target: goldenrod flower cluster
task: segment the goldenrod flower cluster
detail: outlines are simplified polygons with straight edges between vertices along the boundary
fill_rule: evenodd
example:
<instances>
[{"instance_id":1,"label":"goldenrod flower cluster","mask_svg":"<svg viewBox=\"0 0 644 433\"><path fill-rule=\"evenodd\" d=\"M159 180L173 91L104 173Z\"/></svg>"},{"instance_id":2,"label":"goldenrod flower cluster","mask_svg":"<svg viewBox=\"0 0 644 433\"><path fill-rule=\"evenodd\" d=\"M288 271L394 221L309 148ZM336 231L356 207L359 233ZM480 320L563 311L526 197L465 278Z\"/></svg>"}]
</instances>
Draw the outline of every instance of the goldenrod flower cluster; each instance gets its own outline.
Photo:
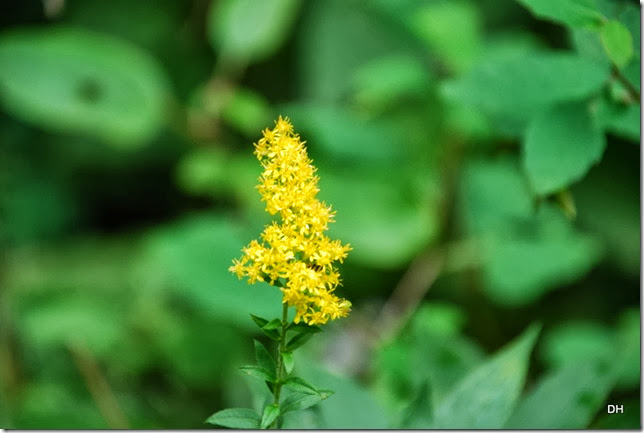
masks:
<instances>
[{"instance_id":1,"label":"goldenrod flower cluster","mask_svg":"<svg viewBox=\"0 0 644 433\"><path fill-rule=\"evenodd\" d=\"M283 302L296 308L295 322L303 321L309 325L324 324L329 320L347 316L350 310L351 303L334 295L334 290L340 283L339 273L333 263L344 259L351 248L336 241L331 241L324 233L333 220L334 214L330 207L316 199L319 178L315 174L316 169L308 157L304 144L294 130L288 119L280 116L274 128L263 130L263 136L255 145L255 154L264 169L257 187L266 205L266 210L272 215L279 214L281 221L266 226L259 241L254 240L242 250L244 254L240 259L235 259L229 270L241 278L247 275L249 283L264 281L280 286L283 293Z\"/></svg>"}]
</instances>

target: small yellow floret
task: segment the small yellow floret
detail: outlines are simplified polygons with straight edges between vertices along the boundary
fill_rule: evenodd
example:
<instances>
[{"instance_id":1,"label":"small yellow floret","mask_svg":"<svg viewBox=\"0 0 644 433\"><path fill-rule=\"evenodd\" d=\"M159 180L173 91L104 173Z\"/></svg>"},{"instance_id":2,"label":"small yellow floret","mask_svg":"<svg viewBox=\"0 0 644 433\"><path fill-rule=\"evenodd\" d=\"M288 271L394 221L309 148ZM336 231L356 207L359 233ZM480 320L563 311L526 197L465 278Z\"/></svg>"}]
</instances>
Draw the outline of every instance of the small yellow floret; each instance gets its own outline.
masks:
<instances>
[{"instance_id":1,"label":"small yellow floret","mask_svg":"<svg viewBox=\"0 0 644 433\"><path fill-rule=\"evenodd\" d=\"M249 283L264 281L282 286L283 302L296 308L295 323L302 321L310 325L323 324L330 320L348 316L351 305L350 301L334 296L333 292L340 283L339 273L333 263L344 259L351 249L349 245L342 245L340 241L331 241L324 233L335 216L331 207L317 200L319 178L315 175L316 169L308 157L304 144L294 130L288 119L280 116L272 130L263 130L263 136L255 145L255 154L264 169L257 187L269 213L280 216L280 223L274 222L264 228L260 241L254 240L243 249L244 255L239 259L235 259L229 270L240 278L247 276Z\"/></svg>"}]
</instances>

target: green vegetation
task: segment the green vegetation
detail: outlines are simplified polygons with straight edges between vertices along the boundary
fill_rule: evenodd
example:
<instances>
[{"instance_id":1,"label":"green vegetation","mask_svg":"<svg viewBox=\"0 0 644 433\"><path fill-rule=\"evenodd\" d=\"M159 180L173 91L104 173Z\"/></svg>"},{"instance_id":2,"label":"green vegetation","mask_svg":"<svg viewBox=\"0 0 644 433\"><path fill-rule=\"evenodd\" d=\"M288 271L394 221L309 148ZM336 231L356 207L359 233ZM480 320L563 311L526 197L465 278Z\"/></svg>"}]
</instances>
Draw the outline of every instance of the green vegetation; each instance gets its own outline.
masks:
<instances>
[{"instance_id":1,"label":"green vegetation","mask_svg":"<svg viewBox=\"0 0 644 433\"><path fill-rule=\"evenodd\" d=\"M269 426L274 419L266 385L236 367L253 363L271 339L249 317L282 317L278 289L237 279L227 268L270 219L255 187L260 170L252 145L280 114L291 119L318 169L320 197L338 213L327 234L353 248L341 268L343 284L337 294L352 303L350 316L329 324L287 362L296 375L322 388L308 395L302 382L290 381L295 392L283 417L283 428L640 429L640 5L632 0L282 0L28 1L0 5L0 427L22 429L213 428L203 421L219 410L240 406L248 412L219 412L230 426ZM623 413L609 414L606 405L623 405Z\"/></svg>"}]
</instances>

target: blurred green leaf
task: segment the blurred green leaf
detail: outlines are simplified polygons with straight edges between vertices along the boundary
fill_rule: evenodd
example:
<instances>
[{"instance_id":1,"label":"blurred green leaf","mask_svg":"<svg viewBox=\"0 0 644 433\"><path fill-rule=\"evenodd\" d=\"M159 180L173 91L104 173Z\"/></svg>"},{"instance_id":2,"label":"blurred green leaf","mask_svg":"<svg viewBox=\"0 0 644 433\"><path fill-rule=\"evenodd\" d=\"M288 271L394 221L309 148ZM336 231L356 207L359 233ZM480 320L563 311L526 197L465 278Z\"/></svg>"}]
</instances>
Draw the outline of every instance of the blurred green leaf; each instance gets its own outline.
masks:
<instances>
[{"instance_id":1,"label":"blurred green leaf","mask_svg":"<svg viewBox=\"0 0 644 433\"><path fill-rule=\"evenodd\" d=\"M433 204L438 202L438 192L430 191L429 186L424 190L425 185L420 186L407 179L397 179L392 176L386 176L377 170L352 171L348 173L337 170L321 172L321 196L327 203L331 203L337 212L336 222L330 226L329 234L351 244L353 249L349 259L370 266L393 268L401 266L411 260L437 233L439 223L437 209ZM426 178L418 181L426 183L432 182ZM399 175L412 175L408 172Z\"/></svg>"},{"instance_id":2,"label":"blurred green leaf","mask_svg":"<svg viewBox=\"0 0 644 433\"><path fill-rule=\"evenodd\" d=\"M3 34L0 40L0 94L5 108L12 113L30 122L56 131L77 132L100 138L118 145L141 145L157 134L163 125L169 94L168 84L160 65L147 53L123 41L104 35L74 28L58 27L41 30L17 30Z\"/></svg>"},{"instance_id":3,"label":"blurred green leaf","mask_svg":"<svg viewBox=\"0 0 644 433\"><path fill-rule=\"evenodd\" d=\"M260 425L260 429L267 429L277 418L280 414L280 407L276 405L267 405L264 409Z\"/></svg>"},{"instance_id":4,"label":"blurred green leaf","mask_svg":"<svg viewBox=\"0 0 644 433\"><path fill-rule=\"evenodd\" d=\"M297 363L301 375L308 378L314 383L322 383L334 392L331 398L329 390L319 390L321 395L327 400L321 401L319 396L304 394L293 394L308 398L307 404L314 402L311 404L321 403L316 407L322 424L317 428L328 429L381 429L389 426L385 410L368 390L350 378L331 373L319 366L315 360L303 357L302 361ZM300 426L292 424L286 418L283 428L288 429L300 428ZM347 407L353 408L347 412Z\"/></svg>"},{"instance_id":5,"label":"blurred green leaf","mask_svg":"<svg viewBox=\"0 0 644 433\"><path fill-rule=\"evenodd\" d=\"M597 114L603 128L610 132L630 140L639 144L641 128L640 126L641 114L641 107L638 103L632 104L626 106L607 103L601 104Z\"/></svg>"},{"instance_id":6,"label":"blurred green leaf","mask_svg":"<svg viewBox=\"0 0 644 433\"><path fill-rule=\"evenodd\" d=\"M258 3L252 0L226 0L213 3L208 16L208 33L211 45L222 54L225 58L240 62L257 61L271 55L284 41L296 16L299 4L298 0L269 0Z\"/></svg>"},{"instance_id":7,"label":"blurred green leaf","mask_svg":"<svg viewBox=\"0 0 644 433\"><path fill-rule=\"evenodd\" d=\"M259 429L262 418L253 409L239 408L233 408L229 409L225 409L217 412L209 417L205 422L207 423L221 426L236 429Z\"/></svg>"},{"instance_id":8,"label":"blurred green leaf","mask_svg":"<svg viewBox=\"0 0 644 433\"><path fill-rule=\"evenodd\" d=\"M481 19L476 2L464 0L455 0L448 2L438 2L422 3L409 19L411 28L418 37L429 45L430 49L444 62L450 70L460 73L467 71L479 55L482 36L481 26Z\"/></svg>"},{"instance_id":9,"label":"blurred green leaf","mask_svg":"<svg viewBox=\"0 0 644 433\"><path fill-rule=\"evenodd\" d=\"M311 151L321 151L334 158L350 161L357 159L361 160L384 161L395 159L409 158L408 152L412 150L410 143L396 138L396 131L391 123L379 121L370 121L358 116L355 112L342 108L307 104L297 105L289 104L281 107L280 111L291 118L300 133L306 140Z\"/></svg>"},{"instance_id":10,"label":"blurred green leaf","mask_svg":"<svg viewBox=\"0 0 644 433\"><path fill-rule=\"evenodd\" d=\"M503 115L510 118L517 117L527 120L533 115L549 105L570 100L576 100L598 92L608 79L610 71L608 65L570 53L548 52L533 52L519 56L512 54L506 58L484 59L479 63L465 76L456 80L444 81L442 85L443 95L450 100L464 104L470 104L480 108L491 114Z\"/></svg>"},{"instance_id":11,"label":"blurred green leaf","mask_svg":"<svg viewBox=\"0 0 644 433\"><path fill-rule=\"evenodd\" d=\"M519 221L531 217L534 212L533 204L526 180L514 159L502 158L495 159L476 159L471 161L465 166L461 179L461 207L460 214L466 229L472 234L479 234L507 229L508 221ZM503 200L497 199L503 196Z\"/></svg>"},{"instance_id":12,"label":"blurred green leaf","mask_svg":"<svg viewBox=\"0 0 644 433\"><path fill-rule=\"evenodd\" d=\"M574 103L556 106L540 114L529 124L523 144L523 164L533 187L538 194L547 194L555 192L576 181L583 177L592 165L600 161L606 144L604 136L597 123L593 118L585 104Z\"/></svg>"},{"instance_id":13,"label":"blurred green leaf","mask_svg":"<svg viewBox=\"0 0 644 433\"><path fill-rule=\"evenodd\" d=\"M405 408L401 421L401 428L408 429L428 429L432 427L434 408L432 401L431 392L427 383L423 383L418 393L409 406Z\"/></svg>"},{"instance_id":14,"label":"blurred green leaf","mask_svg":"<svg viewBox=\"0 0 644 433\"><path fill-rule=\"evenodd\" d=\"M444 303L425 303L412 316L408 325L402 330L397 338L379 348L374 359L375 388L379 396L397 420L391 427L430 429L434 411L434 402L442 400L466 375L479 365L483 359L483 353L476 344L461 334L465 318L463 312L455 305Z\"/></svg>"},{"instance_id":15,"label":"blurred green leaf","mask_svg":"<svg viewBox=\"0 0 644 433\"><path fill-rule=\"evenodd\" d=\"M94 428L105 429L110 428L87 392L78 390L63 381L39 380L28 385L23 388L19 406L16 415L15 423L25 429L90 429Z\"/></svg>"},{"instance_id":16,"label":"blurred green leaf","mask_svg":"<svg viewBox=\"0 0 644 433\"><path fill-rule=\"evenodd\" d=\"M522 389L528 367L531 351L539 332L539 327L532 326L506 347L467 376L443 399L436 406L433 428L444 429L501 429L510 416Z\"/></svg>"},{"instance_id":17,"label":"blurred green leaf","mask_svg":"<svg viewBox=\"0 0 644 433\"><path fill-rule=\"evenodd\" d=\"M577 365L591 361L597 361L611 365L617 380L616 387L624 389L635 386L639 383L640 371L640 331L639 327L640 317L638 310L626 310L621 314L617 328L613 330L594 322L574 321L567 322L549 331L544 338L542 354L549 366L553 369L558 369L571 364Z\"/></svg>"},{"instance_id":18,"label":"blurred green leaf","mask_svg":"<svg viewBox=\"0 0 644 433\"><path fill-rule=\"evenodd\" d=\"M634 54L633 45L633 39L628 29L618 21L610 20L602 26L600 33L603 46L608 56L617 67L621 69L632 59Z\"/></svg>"},{"instance_id":19,"label":"blurred green leaf","mask_svg":"<svg viewBox=\"0 0 644 433\"><path fill-rule=\"evenodd\" d=\"M359 104L374 108L379 111L383 109L401 98L421 96L428 91L429 83L431 78L427 69L418 58L408 55L389 55L367 63L356 71L354 78L355 97Z\"/></svg>"},{"instance_id":20,"label":"blurred green leaf","mask_svg":"<svg viewBox=\"0 0 644 433\"><path fill-rule=\"evenodd\" d=\"M169 292L183 300L197 310L243 327L248 327L247 315L250 311L263 316L274 317L279 315L281 307L281 293L277 288L264 284L249 285L246 281L240 280L228 271L233 259L241 255L241 249L249 242L241 226L224 217L202 215L185 219L152 231L147 235L140 256L137 261L137 277L149 290Z\"/></svg>"},{"instance_id":21,"label":"blurred green leaf","mask_svg":"<svg viewBox=\"0 0 644 433\"><path fill-rule=\"evenodd\" d=\"M142 333L141 340L149 342L150 352L139 349L127 355L119 355L119 363L129 372L133 368L130 362L136 366L144 362L152 363L161 358L167 369L185 385L194 388L208 389L219 384L224 376L234 368L234 361L239 359L245 342L241 341L237 330L211 319L192 314L188 315L162 309L155 314L151 312L155 308L148 305L135 310L140 319L130 328ZM132 350L140 345L139 338L125 340L125 348ZM134 360L127 362L123 360L133 356ZM163 335L163 338L156 338L155 335ZM148 299L140 302L152 302ZM137 356L144 359L137 360ZM123 346L117 346L118 350ZM144 368L145 364L139 368Z\"/></svg>"},{"instance_id":22,"label":"blurred green leaf","mask_svg":"<svg viewBox=\"0 0 644 433\"><path fill-rule=\"evenodd\" d=\"M416 332L437 336L452 337L458 335L462 330L466 322L466 317L462 310L450 303L436 302L424 303L415 313L413 320L413 325L417 328Z\"/></svg>"},{"instance_id":23,"label":"blurred green leaf","mask_svg":"<svg viewBox=\"0 0 644 433\"><path fill-rule=\"evenodd\" d=\"M49 299L45 299L22 312L20 318L22 325L22 335L36 347L43 349L47 347L64 347L68 344L79 344L92 350L97 356L105 356L126 333L127 327L122 311L98 296L94 298L87 296L70 296L74 292L61 292Z\"/></svg>"},{"instance_id":24,"label":"blurred green leaf","mask_svg":"<svg viewBox=\"0 0 644 433\"><path fill-rule=\"evenodd\" d=\"M541 353L550 368L555 369L571 364L580 364L589 360L605 360L613 355L613 336L611 331L598 323L579 321L568 321L548 331L543 337Z\"/></svg>"},{"instance_id":25,"label":"blurred green leaf","mask_svg":"<svg viewBox=\"0 0 644 433\"><path fill-rule=\"evenodd\" d=\"M543 377L519 404L512 416L502 428L515 429L579 429L586 428L593 417L604 402L614 382L614 376L610 368L604 363L591 359L567 365Z\"/></svg>"},{"instance_id":26,"label":"blurred green leaf","mask_svg":"<svg viewBox=\"0 0 644 433\"><path fill-rule=\"evenodd\" d=\"M257 93L247 88L236 88L233 93L230 100L226 104L223 109L221 114L223 119L229 124L248 137L255 139L259 136L262 130L270 125L272 114L272 110L267 100Z\"/></svg>"},{"instance_id":27,"label":"blurred green leaf","mask_svg":"<svg viewBox=\"0 0 644 433\"><path fill-rule=\"evenodd\" d=\"M516 0L531 11L536 17L551 20L572 27L578 26L593 27L599 26L603 17L601 13L597 10L596 0Z\"/></svg>"},{"instance_id":28,"label":"blurred green leaf","mask_svg":"<svg viewBox=\"0 0 644 433\"><path fill-rule=\"evenodd\" d=\"M617 387L622 388L636 387L640 384L641 350L641 315L639 309L629 308L620 314L619 321L617 325L615 342L615 349L610 359L618 365L618 378Z\"/></svg>"},{"instance_id":29,"label":"blurred green leaf","mask_svg":"<svg viewBox=\"0 0 644 433\"><path fill-rule=\"evenodd\" d=\"M501 158L497 160L475 160L466 166L462 181L462 213L466 228L477 240L486 291L495 301L507 305L523 305L533 301L549 290L564 282L571 281L586 273L600 259L602 248L595 237L576 231L560 212L549 203L542 203L538 210L534 209L527 183L514 159Z\"/></svg>"},{"instance_id":30,"label":"blurred green leaf","mask_svg":"<svg viewBox=\"0 0 644 433\"><path fill-rule=\"evenodd\" d=\"M504 305L524 305L532 302L546 292L567 282L573 281L587 273L600 258L602 250L600 245L594 237L573 230L560 211L545 207L526 228L526 232L522 234L518 225L514 234L506 234L498 233L483 240L485 289L492 299Z\"/></svg>"},{"instance_id":31,"label":"blurred green leaf","mask_svg":"<svg viewBox=\"0 0 644 433\"><path fill-rule=\"evenodd\" d=\"M219 149L209 148L205 149L198 149L186 154L179 162L176 169L176 176L177 182L181 188L191 194L208 196L214 193L222 193L226 188L228 184L226 178L229 174L228 168L230 157L226 152Z\"/></svg>"}]
</instances>

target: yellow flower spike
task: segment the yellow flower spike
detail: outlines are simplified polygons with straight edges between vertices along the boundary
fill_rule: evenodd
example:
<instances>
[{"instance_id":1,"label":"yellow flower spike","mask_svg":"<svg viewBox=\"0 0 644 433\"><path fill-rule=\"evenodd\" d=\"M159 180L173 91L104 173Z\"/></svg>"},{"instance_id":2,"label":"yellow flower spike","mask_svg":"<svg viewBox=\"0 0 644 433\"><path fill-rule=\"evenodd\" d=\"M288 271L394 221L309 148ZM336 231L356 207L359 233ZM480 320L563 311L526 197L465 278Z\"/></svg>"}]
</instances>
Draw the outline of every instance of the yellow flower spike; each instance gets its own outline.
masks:
<instances>
[{"instance_id":1,"label":"yellow flower spike","mask_svg":"<svg viewBox=\"0 0 644 433\"><path fill-rule=\"evenodd\" d=\"M248 277L248 282L266 281L273 285L280 277L286 280L285 286L280 289L283 294L283 303L296 308L295 323L302 321L310 325L324 324L328 321L347 316L350 311L351 303L336 296L332 293L340 283L339 272L332 262L343 260L351 249L348 244L342 245L340 241L331 241L324 233L334 220L335 213L331 208L317 199L319 177L315 175L316 170L308 156L304 144L288 119L280 116L272 130L264 129L262 138L255 144L255 154L264 169L257 188L266 204L266 211L273 215L279 214L281 221L267 225L260 237L261 241L254 240L242 250L244 254L241 259L235 259L229 270L241 278Z\"/></svg>"}]
</instances>

